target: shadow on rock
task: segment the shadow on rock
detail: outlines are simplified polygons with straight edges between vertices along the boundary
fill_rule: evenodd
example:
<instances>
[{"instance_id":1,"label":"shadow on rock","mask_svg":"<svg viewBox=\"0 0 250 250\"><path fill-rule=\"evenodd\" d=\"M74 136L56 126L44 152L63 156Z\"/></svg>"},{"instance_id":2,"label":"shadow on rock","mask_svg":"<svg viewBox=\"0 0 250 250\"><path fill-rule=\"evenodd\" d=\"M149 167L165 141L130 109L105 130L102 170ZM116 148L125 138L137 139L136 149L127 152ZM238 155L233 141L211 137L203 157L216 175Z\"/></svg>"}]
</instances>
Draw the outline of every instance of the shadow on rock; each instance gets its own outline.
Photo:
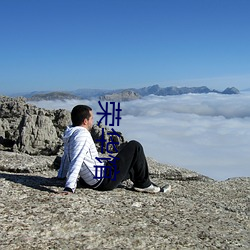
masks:
<instances>
[{"instance_id":1,"label":"shadow on rock","mask_svg":"<svg viewBox=\"0 0 250 250\"><path fill-rule=\"evenodd\" d=\"M66 180L57 179L59 178L53 177L49 178L40 176L34 176L28 175L14 174L0 173L0 178L2 178L15 183L24 185L25 186L42 191L48 192L51 193L58 193L49 187L64 187L65 181Z\"/></svg>"}]
</instances>

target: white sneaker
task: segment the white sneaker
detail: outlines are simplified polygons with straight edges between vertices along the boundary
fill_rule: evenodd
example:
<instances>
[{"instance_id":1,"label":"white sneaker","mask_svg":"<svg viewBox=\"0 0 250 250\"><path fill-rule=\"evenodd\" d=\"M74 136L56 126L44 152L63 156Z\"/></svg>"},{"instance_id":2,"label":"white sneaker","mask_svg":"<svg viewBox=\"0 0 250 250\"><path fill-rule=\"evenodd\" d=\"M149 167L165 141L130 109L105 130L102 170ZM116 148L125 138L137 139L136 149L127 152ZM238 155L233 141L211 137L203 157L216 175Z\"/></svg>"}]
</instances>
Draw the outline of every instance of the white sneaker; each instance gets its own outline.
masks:
<instances>
[{"instance_id":1,"label":"white sneaker","mask_svg":"<svg viewBox=\"0 0 250 250\"><path fill-rule=\"evenodd\" d=\"M167 184L161 188L163 190L161 192L167 193L171 192L171 185L169 184Z\"/></svg>"},{"instance_id":2,"label":"white sneaker","mask_svg":"<svg viewBox=\"0 0 250 250\"><path fill-rule=\"evenodd\" d=\"M139 192L153 193L157 193L162 192L166 193L171 191L171 186L168 184L161 188L162 187L156 186L156 185L152 183L149 187L145 188L143 188L133 187L133 189Z\"/></svg>"}]
</instances>

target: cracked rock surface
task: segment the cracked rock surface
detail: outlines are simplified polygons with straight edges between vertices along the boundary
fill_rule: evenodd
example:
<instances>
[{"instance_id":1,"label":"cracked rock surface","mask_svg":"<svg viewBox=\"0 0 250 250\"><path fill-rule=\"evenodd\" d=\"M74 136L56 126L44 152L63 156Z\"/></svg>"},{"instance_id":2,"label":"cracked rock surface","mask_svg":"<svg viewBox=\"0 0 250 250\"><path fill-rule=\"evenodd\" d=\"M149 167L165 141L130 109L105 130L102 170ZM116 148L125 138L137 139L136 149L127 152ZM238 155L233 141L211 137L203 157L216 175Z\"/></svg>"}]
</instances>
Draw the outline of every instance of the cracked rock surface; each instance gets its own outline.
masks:
<instances>
[{"instance_id":1,"label":"cracked rock surface","mask_svg":"<svg viewBox=\"0 0 250 250\"><path fill-rule=\"evenodd\" d=\"M41 109L29 104L22 98L11 98L0 96L0 249L9 250L26 249L151 249L250 249L250 224L249 220L250 208L250 177L242 178L234 178L219 182L190 170L161 164L148 157L150 177L153 182L159 185L172 184L172 193L147 194L131 191L132 182L124 181L123 186L112 191L103 192L78 187L75 194L63 195L64 181L55 178L57 174L55 169L59 167L62 150L62 134L70 118L70 114L65 110L56 110L52 111ZM103 129L106 137L109 130L102 126L94 126L92 135L95 140L99 138ZM127 142L120 132L113 140L122 144ZM99 150L101 145L96 145Z\"/></svg>"},{"instance_id":2,"label":"cracked rock surface","mask_svg":"<svg viewBox=\"0 0 250 250\"><path fill-rule=\"evenodd\" d=\"M53 162L52 158L38 160L40 156L29 156L30 165L23 172L20 166L19 171L12 170L12 172L1 169L0 174L0 223L1 227L0 236L0 243L1 249L249 249L250 245L249 236L249 220L250 178L235 178L220 182L208 178L191 171L161 164L148 158L152 182L163 185L167 182L172 185L172 193L147 194L136 192L126 188L118 188L112 191L102 192L78 187L75 194L63 195L61 193L65 182L55 178L57 172L50 167ZM8 152L7 156L1 152L0 166L2 167L2 159L10 157L15 160L15 153ZM34 166L39 163L44 166L39 169ZM125 186L132 184L124 182ZM17 162L16 166L22 162Z\"/></svg>"}]
</instances>

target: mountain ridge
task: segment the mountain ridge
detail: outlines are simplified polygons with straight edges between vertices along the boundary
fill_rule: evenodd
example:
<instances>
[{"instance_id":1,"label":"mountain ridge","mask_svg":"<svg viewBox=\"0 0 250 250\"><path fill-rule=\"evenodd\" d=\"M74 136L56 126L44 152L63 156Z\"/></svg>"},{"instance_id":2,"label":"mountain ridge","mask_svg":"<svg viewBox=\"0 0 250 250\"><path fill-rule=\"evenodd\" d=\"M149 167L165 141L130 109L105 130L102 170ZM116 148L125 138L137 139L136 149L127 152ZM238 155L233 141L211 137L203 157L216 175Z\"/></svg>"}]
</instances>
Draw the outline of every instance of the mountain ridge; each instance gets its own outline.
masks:
<instances>
[{"instance_id":1,"label":"mountain ridge","mask_svg":"<svg viewBox=\"0 0 250 250\"><path fill-rule=\"evenodd\" d=\"M237 88L233 87L228 87L223 91L219 91L214 89L210 89L206 86L194 87L179 87L175 86L165 87L161 87L157 84L146 87L138 88L130 88L109 90L105 89L96 89L86 88L69 91L35 91L21 95L31 101L49 100L53 100L60 99L58 100L73 99L87 99L98 98L104 100L107 98L110 100L114 97L115 100L123 99L124 93L127 95L126 100L131 100L138 98L149 95L153 94L154 95L162 96L173 95L180 95L192 93L199 94L215 93L222 94L238 94L241 92ZM131 93L131 98L129 96Z\"/></svg>"}]
</instances>

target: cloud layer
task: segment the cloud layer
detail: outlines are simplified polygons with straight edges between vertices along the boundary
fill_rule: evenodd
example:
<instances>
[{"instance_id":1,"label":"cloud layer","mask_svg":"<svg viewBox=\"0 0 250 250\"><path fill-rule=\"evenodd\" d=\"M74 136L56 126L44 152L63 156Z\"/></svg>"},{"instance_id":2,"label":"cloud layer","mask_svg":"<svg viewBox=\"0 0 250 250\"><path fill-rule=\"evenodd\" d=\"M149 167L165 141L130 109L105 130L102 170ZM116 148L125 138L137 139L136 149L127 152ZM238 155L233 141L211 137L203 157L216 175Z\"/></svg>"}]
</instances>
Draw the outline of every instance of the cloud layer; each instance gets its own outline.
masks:
<instances>
[{"instance_id":1,"label":"cloud layer","mask_svg":"<svg viewBox=\"0 0 250 250\"><path fill-rule=\"evenodd\" d=\"M179 96L168 96L164 97L154 96L148 96L142 99L134 101L120 103L122 108L120 126L115 129L121 131L128 140L135 139L139 141L143 144L146 155L152 157L161 162L190 169L218 180L223 180L231 177L246 176L250 176L249 164L250 160L250 92L238 95L200 94L196 95L192 94ZM96 100L86 101L73 100L63 102L59 101L55 102L44 101L35 103L39 107L54 109L63 108L70 110L79 103L83 103L92 107L95 113L101 110ZM95 120L98 120L102 117L95 115Z\"/></svg>"}]
</instances>

